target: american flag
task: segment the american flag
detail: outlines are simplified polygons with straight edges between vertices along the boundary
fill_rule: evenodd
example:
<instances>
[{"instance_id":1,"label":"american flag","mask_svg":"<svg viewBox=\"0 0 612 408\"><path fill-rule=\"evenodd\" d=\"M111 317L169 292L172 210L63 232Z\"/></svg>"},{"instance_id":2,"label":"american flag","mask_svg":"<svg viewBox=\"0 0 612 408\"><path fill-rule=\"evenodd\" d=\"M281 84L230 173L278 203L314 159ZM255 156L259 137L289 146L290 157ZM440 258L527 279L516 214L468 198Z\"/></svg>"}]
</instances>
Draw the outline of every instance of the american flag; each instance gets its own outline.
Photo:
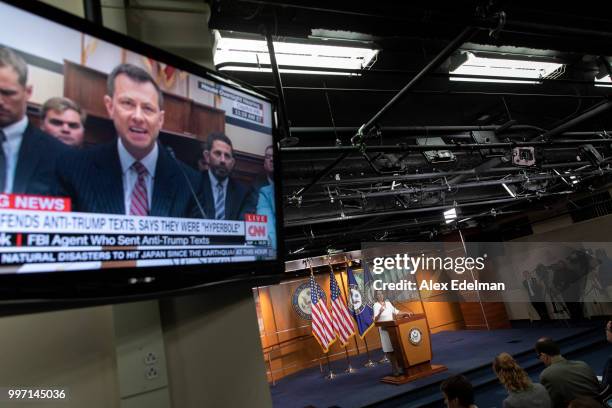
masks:
<instances>
[{"instance_id":1,"label":"american flag","mask_svg":"<svg viewBox=\"0 0 612 408\"><path fill-rule=\"evenodd\" d=\"M330 287L332 311L332 317L334 330L337 334L338 338L343 346L348 343L348 339L355 334L356 328L353 320L341 295L339 287L333 272L330 268Z\"/></svg>"},{"instance_id":2,"label":"american flag","mask_svg":"<svg viewBox=\"0 0 612 408\"><path fill-rule=\"evenodd\" d=\"M332 319L326 304L324 294L321 288L316 282L312 273L310 279L311 304L312 330L313 335L320 345L324 352L327 352L329 348L336 338L332 325Z\"/></svg>"}]
</instances>

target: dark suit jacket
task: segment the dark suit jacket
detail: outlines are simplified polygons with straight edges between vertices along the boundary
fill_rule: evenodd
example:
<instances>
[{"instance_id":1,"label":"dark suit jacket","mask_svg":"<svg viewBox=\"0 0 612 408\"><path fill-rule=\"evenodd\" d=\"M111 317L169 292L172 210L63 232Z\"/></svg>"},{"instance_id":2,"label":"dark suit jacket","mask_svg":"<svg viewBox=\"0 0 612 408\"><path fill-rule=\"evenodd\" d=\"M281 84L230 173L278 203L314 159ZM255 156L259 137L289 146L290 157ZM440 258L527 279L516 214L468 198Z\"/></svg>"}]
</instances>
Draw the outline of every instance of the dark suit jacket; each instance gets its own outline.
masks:
<instances>
[{"instance_id":1,"label":"dark suit jacket","mask_svg":"<svg viewBox=\"0 0 612 408\"><path fill-rule=\"evenodd\" d=\"M125 214L124 194L122 180L122 173L116 141L84 150L75 150L62 157L57 167L60 195L71 197L73 211L113 214ZM203 218L196 201L179 166L181 166L189 178L197 196L202 194L202 185L199 173L173 158L162 145L158 144L159 154L156 166L149 215L154 216Z\"/></svg>"},{"instance_id":2,"label":"dark suit jacket","mask_svg":"<svg viewBox=\"0 0 612 408\"><path fill-rule=\"evenodd\" d=\"M30 123L25 130L19 151L12 192L18 194L51 195L57 190L57 182L55 170L56 162L58 157L71 149L56 139L35 127Z\"/></svg>"},{"instance_id":3,"label":"dark suit jacket","mask_svg":"<svg viewBox=\"0 0 612 408\"><path fill-rule=\"evenodd\" d=\"M226 214L225 220L243 220L246 213L255 214L257 203L257 195L253 189L242 184L230 177L228 181L225 204ZM212 215L210 218L214 218L215 211L214 206L214 196L212 190L208 171L202 172L202 179L204 187L204 195L201 200L204 204L205 213Z\"/></svg>"}]
</instances>

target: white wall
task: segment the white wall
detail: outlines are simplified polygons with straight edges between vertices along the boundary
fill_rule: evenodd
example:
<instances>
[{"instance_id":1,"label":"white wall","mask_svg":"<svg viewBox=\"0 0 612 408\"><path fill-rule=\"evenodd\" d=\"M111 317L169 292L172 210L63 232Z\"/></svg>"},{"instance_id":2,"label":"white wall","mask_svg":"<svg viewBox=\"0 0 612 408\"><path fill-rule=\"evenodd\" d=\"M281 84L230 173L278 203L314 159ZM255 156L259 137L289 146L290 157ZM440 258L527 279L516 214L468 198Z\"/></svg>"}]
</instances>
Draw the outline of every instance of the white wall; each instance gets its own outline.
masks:
<instances>
[{"instance_id":1,"label":"white wall","mask_svg":"<svg viewBox=\"0 0 612 408\"><path fill-rule=\"evenodd\" d=\"M116 365L114 341L113 312L111 307L107 306L0 318L0 360L2 367L0 371L0 385L4 386L67 388L70 396L70 402L45 402L44 406L48 408L64 407L119 408L119 390L116 373L117 369ZM4 406L17 407L33 407L42 404L21 401Z\"/></svg>"}]
</instances>

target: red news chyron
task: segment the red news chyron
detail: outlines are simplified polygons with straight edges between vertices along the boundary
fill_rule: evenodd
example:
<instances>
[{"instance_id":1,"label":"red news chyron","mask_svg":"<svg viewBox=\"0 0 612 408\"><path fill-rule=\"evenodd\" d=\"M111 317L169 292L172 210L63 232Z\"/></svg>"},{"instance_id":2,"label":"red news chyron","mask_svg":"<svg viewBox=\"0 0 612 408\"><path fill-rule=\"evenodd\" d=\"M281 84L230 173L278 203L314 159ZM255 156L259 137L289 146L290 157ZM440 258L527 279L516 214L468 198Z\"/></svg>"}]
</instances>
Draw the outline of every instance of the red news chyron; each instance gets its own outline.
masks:
<instances>
[{"instance_id":1,"label":"red news chyron","mask_svg":"<svg viewBox=\"0 0 612 408\"><path fill-rule=\"evenodd\" d=\"M28 210L33 211L43 211L66 212L71 212L71 202L70 198L54 197L33 195L13 194L0 194L0 209Z\"/></svg>"}]
</instances>

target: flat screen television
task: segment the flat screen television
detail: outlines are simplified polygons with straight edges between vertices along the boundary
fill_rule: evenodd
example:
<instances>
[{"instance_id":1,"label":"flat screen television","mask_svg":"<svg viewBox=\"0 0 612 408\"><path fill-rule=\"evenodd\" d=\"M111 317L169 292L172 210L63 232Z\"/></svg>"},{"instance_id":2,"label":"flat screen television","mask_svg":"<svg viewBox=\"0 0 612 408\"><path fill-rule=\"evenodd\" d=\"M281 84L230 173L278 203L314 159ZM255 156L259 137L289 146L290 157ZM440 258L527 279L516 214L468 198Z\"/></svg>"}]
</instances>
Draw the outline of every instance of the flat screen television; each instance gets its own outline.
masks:
<instances>
[{"instance_id":1,"label":"flat screen television","mask_svg":"<svg viewBox=\"0 0 612 408\"><path fill-rule=\"evenodd\" d=\"M274 98L247 85L140 42L38 2L0 1L0 188L0 301L7 303L35 301L103 299L122 297L154 296L220 282L252 278L271 279L281 271L282 238L279 193L279 168Z\"/></svg>"}]
</instances>

